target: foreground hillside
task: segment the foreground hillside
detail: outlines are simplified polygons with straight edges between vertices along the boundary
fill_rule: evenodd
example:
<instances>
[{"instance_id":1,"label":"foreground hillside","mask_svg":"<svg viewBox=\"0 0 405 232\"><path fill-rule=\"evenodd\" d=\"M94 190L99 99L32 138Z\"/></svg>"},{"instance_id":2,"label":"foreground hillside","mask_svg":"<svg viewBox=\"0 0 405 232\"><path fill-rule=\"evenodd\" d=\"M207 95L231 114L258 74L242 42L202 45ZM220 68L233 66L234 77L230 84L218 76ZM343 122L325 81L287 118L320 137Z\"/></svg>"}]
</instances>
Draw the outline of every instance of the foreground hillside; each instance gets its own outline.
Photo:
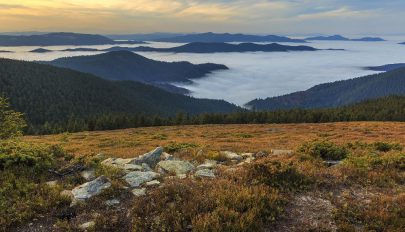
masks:
<instances>
[{"instance_id":1,"label":"foreground hillside","mask_svg":"<svg viewBox=\"0 0 405 232\"><path fill-rule=\"evenodd\" d=\"M118 227L122 231L399 231L405 230L404 215L405 204L404 167L405 123L363 122L321 124L188 126L143 128L104 132L88 132L47 136L25 137L20 141L1 140L0 179L3 184L0 188L0 231L115 231ZM127 159L116 159L112 157L124 157Z\"/></svg>"}]
</instances>

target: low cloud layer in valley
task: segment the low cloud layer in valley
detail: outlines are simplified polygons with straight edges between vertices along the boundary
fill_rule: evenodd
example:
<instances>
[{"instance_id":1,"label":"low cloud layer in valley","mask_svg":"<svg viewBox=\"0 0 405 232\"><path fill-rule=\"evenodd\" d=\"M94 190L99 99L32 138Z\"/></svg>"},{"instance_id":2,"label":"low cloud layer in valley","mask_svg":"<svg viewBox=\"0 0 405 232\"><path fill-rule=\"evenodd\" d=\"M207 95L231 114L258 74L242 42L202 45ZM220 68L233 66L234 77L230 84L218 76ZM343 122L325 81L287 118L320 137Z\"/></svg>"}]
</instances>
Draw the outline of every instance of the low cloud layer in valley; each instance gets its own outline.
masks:
<instances>
[{"instance_id":1,"label":"low cloud layer in valley","mask_svg":"<svg viewBox=\"0 0 405 232\"><path fill-rule=\"evenodd\" d=\"M399 45L397 40L389 38L389 41L372 43L364 42L315 41L306 45L322 49L333 48L347 49L343 51L288 52L231 53L227 54L216 53L212 54L159 53L147 52L138 53L152 59L167 61L189 61L193 63L204 63L209 62L227 65L231 70L213 72L204 78L195 80L193 84L178 84L192 91L193 96L203 98L223 99L241 105L253 99L281 95L296 91L304 90L316 84L361 76L374 73L374 71L364 70L363 67L381 65L391 63L404 63L405 45ZM99 52L53 52L41 54L29 53L35 47L10 47L4 48L0 47L0 50L11 50L15 53L0 53L0 57L29 60L50 60L67 56L89 55L101 53ZM152 43L147 46L162 47L178 46L180 44ZM62 50L74 46L57 46L46 48L53 50ZM86 46L100 49L112 46Z\"/></svg>"}]
</instances>

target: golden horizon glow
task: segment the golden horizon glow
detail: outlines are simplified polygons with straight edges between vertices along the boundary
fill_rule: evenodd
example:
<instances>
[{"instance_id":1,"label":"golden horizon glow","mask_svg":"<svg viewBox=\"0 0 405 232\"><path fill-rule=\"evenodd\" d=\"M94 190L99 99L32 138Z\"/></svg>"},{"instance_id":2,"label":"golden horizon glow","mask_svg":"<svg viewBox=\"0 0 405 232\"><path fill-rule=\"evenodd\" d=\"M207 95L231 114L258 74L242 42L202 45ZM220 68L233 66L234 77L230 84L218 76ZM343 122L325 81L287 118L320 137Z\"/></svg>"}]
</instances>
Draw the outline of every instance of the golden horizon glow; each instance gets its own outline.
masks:
<instances>
[{"instance_id":1,"label":"golden horizon glow","mask_svg":"<svg viewBox=\"0 0 405 232\"><path fill-rule=\"evenodd\" d=\"M385 19L379 19L382 13L396 10L404 16L405 3L395 0L385 3L384 7L370 7L367 3L357 4L349 3L355 1L343 0L253 0L247 1L241 0L130 0L26 0L0 0L0 31L4 32L21 31L66 31L100 33L126 33L163 31L182 32L215 31L246 32L279 32L283 33L294 32L327 32L333 26L335 30L346 27L348 31L355 31L355 26L362 25L361 30L376 29L369 20L375 20L382 24L389 24L392 28L381 28L386 30L390 29L401 28L405 22L404 18L394 14L386 15ZM371 26L363 27L367 21Z\"/></svg>"}]
</instances>

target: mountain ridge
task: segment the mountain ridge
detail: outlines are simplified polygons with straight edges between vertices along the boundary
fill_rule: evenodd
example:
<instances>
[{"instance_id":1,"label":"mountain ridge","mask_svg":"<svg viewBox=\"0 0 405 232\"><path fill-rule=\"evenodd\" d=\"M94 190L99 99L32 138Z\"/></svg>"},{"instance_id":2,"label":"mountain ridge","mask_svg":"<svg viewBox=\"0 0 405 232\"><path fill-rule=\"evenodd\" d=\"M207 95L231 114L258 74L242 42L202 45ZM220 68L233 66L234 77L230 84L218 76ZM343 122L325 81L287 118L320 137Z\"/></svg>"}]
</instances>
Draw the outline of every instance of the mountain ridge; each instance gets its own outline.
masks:
<instances>
[{"instance_id":1,"label":"mountain ridge","mask_svg":"<svg viewBox=\"0 0 405 232\"><path fill-rule=\"evenodd\" d=\"M45 46L68 45L95 45L118 44L141 44L145 42L133 41L115 41L106 37L101 35L89 34L85 34L65 32L57 32L55 33L40 34L26 35L0 35L0 46Z\"/></svg>"},{"instance_id":2,"label":"mountain ridge","mask_svg":"<svg viewBox=\"0 0 405 232\"><path fill-rule=\"evenodd\" d=\"M306 43L306 40L296 39L292 39L284 36L270 35L261 36L259 35L252 35L237 33L239 34L222 33L218 33L209 32L205 33L201 33L181 35L173 37L164 38L156 39L153 41L162 42L175 42L179 43L202 42L283 42L302 43Z\"/></svg>"},{"instance_id":3,"label":"mountain ridge","mask_svg":"<svg viewBox=\"0 0 405 232\"><path fill-rule=\"evenodd\" d=\"M186 89L178 88L171 84L174 82L191 82L192 79L200 78L214 71L225 70L229 69L224 65L208 63L202 64L194 64L187 62L168 62L156 61L128 51L113 51L96 55L69 57L61 58L47 62L40 62L60 67L69 68L81 72L90 73L103 78L111 80L127 80L138 81L144 83L151 84L169 91L179 93L187 93Z\"/></svg>"},{"instance_id":4,"label":"mountain ridge","mask_svg":"<svg viewBox=\"0 0 405 232\"><path fill-rule=\"evenodd\" d=\"M269 110L286 109L301 108L305 109L320 108L324 108L342 106L366 100L383 97L391 95L405 95L405 68L399 68L388 72L350 79L316 85L304 91L300 91L280 96L263 99L256 99L246 103L247 107L257 110Z\"/></svg>"},{"instance_id":5,"label":"mountain ridge","mask_svg":"<svg viewBox=\"0 0 405 232\"><path fill-rule=\"evenodd\" d=\"M143 113L147 115L157 114L169 116L181 112L193 114L208 112L229 112L241 109L237 106L222 100L198 99L178 94L173 94L156 87L132 81L112 81L103 79L94 75L80 72L69 69L56 67L50 65L31 62L6 59L0 59L0 94L8 98L15 109L25 113L30 122L34 124L42 124L46 122L65 121L73 116L77 118L90 117L102 114L115 113Z\"/></svg>"},{"instance_id":6,"label":"mountain ridge","mask_svg":"<svg viewBox=\"0 0 405 232\"><path fill-rule=\"evenodd\" d=\"M364 37L356 39L352 39L339 35L333 35L331 36L318 36L305 38L305 40L311 41L318 40L323 41L321 40L328 41L355 41L372 42L378 42L385 41L384 39L377 37Z\"/></svg>"}]
</instances>

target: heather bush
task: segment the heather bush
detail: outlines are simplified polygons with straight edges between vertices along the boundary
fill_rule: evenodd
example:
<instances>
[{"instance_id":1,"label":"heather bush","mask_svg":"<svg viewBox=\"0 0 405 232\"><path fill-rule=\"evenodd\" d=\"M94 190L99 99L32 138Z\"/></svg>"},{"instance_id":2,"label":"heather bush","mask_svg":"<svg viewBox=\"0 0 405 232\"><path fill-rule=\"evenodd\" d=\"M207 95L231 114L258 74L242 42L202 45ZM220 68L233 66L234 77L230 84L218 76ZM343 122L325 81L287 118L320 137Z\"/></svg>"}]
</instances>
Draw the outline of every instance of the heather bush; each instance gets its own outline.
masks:
<instances>
[{"instance_id":1,"label":"heather bush","mask_svg":"<svg viewBox=\"0 0 405 232\"><path fill-rule=\"evenodd\" d=\"M283 201L277 191L268 187L262 185L256 186L246 186L237 184L229 180L223 179L212 181L208 181L178 180L167 183L161 188L156 189L146 197L137 199L134 205L133 212L134 231L183 231L191 229L197 231L260 231L264 225L274 222L281 211Z\"/></svg>"},{"instance_id":2,"label":"heather bush","mask_svg":"<svg viewBox=\"0 0 405 232\"><path fill-rule=\"evenodd\" d=\"M324 160L341 160L346 158L349 154L349 152L345 147L339 146L331 142L327 141L316 141L314 142L305 144L299 148L299 152L309 154L315 157L318 157L323 159Z\"/></svg>"}]
</instances>

